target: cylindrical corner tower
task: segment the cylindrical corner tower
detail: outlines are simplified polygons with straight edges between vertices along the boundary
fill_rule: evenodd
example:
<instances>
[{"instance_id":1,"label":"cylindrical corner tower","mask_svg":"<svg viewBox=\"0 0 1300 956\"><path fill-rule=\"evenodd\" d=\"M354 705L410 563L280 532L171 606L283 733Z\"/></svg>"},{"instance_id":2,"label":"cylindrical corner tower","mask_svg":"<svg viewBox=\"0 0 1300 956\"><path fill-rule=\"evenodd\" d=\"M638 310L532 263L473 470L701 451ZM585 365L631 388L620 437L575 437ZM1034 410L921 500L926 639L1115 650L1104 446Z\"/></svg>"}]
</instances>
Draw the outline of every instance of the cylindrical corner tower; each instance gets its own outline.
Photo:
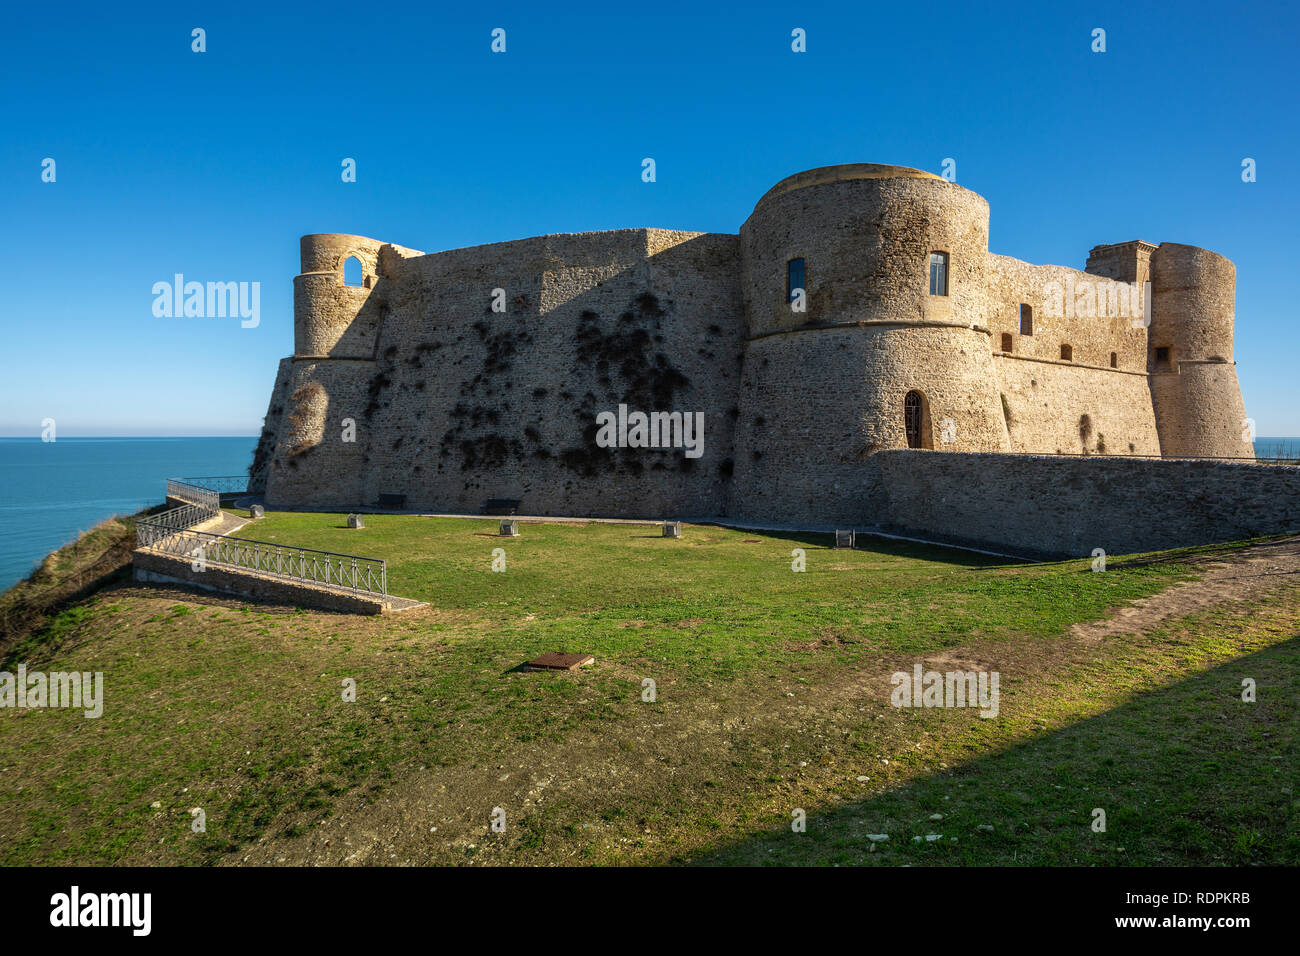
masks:
<instances>
[{"instance_id":1,"label":"cylindrical corner tower","mask_svg":"<svg viewBox=\"0 0 1300 956\"><path fill-rule=\"evenodd\" d=\"M367 309L368 300L380 276L380 249L386 243L360 236L336 234L304 235L300 241L302 273L294 279L295 355L299 357L371 358L374 350L378 308ZM345 262L354 257L360 264L358 285L345 284Z\"/></svg>"},{"instance_id":2,"label":"cylindrical corner tower","mask_svg":"<svg viewBox=\"0 0 1300 956\"><path fill-rule=\"evenodd\" d=\"M1162 243L1151 256L1151 323L1148 336L1150 382L1160 446L1163 456L1254 457L1233 356L1235 269L1231 261L1211 251L1187 245Z\"/></svg>"},{"instance_id":3,"label":"cylindrical corner tower","mask_svg":"<svg viewBox=\"0 0 1300 956\"><path fill-rule=\"evenodd\" d=\"M743 512L758 517L799 512L803 517L870 522L867 457L879 449L917 447L956 451L1010 450L996 386L986 316L988 204L981 196L929 173L898 166L858 164L817 169L786 178L764 195L740 231L747 334L735 477L735 499ZM806 309L799 311L792 285L804 288Z\"/></svg>"}]
</instances>

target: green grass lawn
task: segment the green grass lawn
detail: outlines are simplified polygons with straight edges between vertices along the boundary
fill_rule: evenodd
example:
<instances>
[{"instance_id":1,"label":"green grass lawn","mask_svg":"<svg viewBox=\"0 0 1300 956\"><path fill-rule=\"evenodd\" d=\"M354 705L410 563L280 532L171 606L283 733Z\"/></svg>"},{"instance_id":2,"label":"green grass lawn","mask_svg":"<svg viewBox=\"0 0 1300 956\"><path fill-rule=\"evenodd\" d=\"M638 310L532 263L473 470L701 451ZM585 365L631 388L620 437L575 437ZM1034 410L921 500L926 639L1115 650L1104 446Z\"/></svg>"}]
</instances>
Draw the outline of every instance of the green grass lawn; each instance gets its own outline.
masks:
<instances>
[{"instance_id":1,"label":"green grass lawn","mask_svg":"<svg viewBox=\"0 0 1300 956\"><path fill-rule=\"evenodd\" d=\"M1145 641L1120 640L1112 658L1068 667L1050 693L1036 696L1031 715L972 729L980 743L965 753L954 747L947 713L909 711L910 734L927 751L918 772L865 798L842 785L797 835L784 819L766 831L696 857L695 862L717 864L1199 865L1300 864L1300 725L1293 708L1300 695L1300 644L1295 591L1245 607L1215 610L1158 630ZM1246 677L1257 683L1257 700L1247 704L1240 694ZM1094 829L1097 809L1104 811L1104 830ZM878 844L864 838L866 833L890 835Z\"/></svg>"},{"instance_id":2,"label":"green grass lawn","mask_svg":"<svg viewBox=\"0 0 1300 956\"><path fill-rule=\"evenodd\" d=\"M279 513L244 526L239 537L386 559L390 593L427 601L441 609L476 615L495 632L514 648L582 651L630 663L662 662L681 669L681 679L701 681L740 676L752 668L802 661L804 643L826 639L840 644L844 664L892 650L920 655L973 640L1028 635L1048 638L1077 621L1100 617L1107 609L1162 589L1191 573L1177 561L1093 574L1088 560L1039 565L1019 564L978 554L876 538L861 550L834 550L829 534L764 534L707 526L687 526L683 539L663 539L656 525L524 523L519 539L498 538L494 521L368 515L364 530L347 529L344 515ZM792 550L805 550L806 571L792 571ZM506 571L492 572L493 550L505 550Z\"/></svg>"},{"instance_id":3,"label":"green grass lawn","mask_svg":"<svg viewBox=\"0 0 1300 956\"><path fill-rule=\"evenodd\" d=\"M431 608L373 618L253 605L194 592L114 585L68 607L15 645L30 668L104 671L105 716L92 721L66 710L0 712L0 863L116 863L342 861L329 828L374 813L391 824L398 862L636 863L641 862L1296 862L1294 780L1272 771L1296 766L1297 718L1271 695L1250 711L1234 708L1236 667L1255 659L1262 686L1294 686L1296 589L1284 590L1256 611L1175 621L1159 634L1114 638L1102 650L1071 638L1070 628L1204 572L1204 558L1231 555L1236 545L1116 562L1094 574L1087 559L1039 566L880 540L853 552L829 549L830 536L781 535L688 525L679 541L641 525L523 524L520 539L496 538L495 522L375 515L360 532L345 529L342 514L275 514L244 527L243 537L387 559L391 592L428 601ZM889 706L887 674L920 658L945 655L984 662L1002 671L1002 717L985 722L968 711L899 711ZM941 803L961 806L959 842L913 846L906 837ZM521 674L516 665L548 649L594 653L596 666L574 674ZM1112 837L1090 841L1086 813L1095 805L1111 807ZM492 806L509 807L511 825L503 835L486 832ZM793 835L781 823L795 806L808 811L808 833ZM894 830L890 845L872 852L860 834ZM190 808L205 809L207 833L190 831ZM806 572L791 571L791 549L806 550ZM493 548L506 550L506 572L491 571ZM342 680L356 680L356 702L341 700ZM656 681L658 700L642 700L644 679Z\"/></svg>"}]
</instances>

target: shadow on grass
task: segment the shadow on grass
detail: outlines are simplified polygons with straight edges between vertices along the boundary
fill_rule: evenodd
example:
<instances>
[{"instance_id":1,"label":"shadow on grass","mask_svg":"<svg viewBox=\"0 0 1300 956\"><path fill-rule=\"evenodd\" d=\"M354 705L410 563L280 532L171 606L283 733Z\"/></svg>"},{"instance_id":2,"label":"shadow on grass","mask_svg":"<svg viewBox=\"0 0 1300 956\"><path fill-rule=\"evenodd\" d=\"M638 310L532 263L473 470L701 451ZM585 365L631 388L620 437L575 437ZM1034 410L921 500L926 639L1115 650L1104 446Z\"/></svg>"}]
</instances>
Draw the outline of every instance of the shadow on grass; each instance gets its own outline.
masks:
<instances>
[{"instance_id":1,"label":"shadow on grass","mask_svg":"<svg viewBox=\"0 0 1300 956\"><path fill-rule=\"evenodd\" d=\"M1037 562L986 554L954 547L864 535L852 552L935 562L978 569L1006 567L1018 567ZM817 550L851 550L834 548L835 537L833 532L762 532L766 539ZM869 545L862 545L861 540L869 541Z\"/></svg>"},{"instance_id":2,"label":"shadow on grass","mask_svg":"<svg viewBox=\"0 0 1300 956\"><path fill-rule=\"evenodd\" d=\"M357 619L357 613L321 607L309 606L262 597L206 588L180 581L161 581L139 582L133 580L128 572L112 589L105 588L105 592L111 594L120 593L125 596L154 597L169 595L176 600L204 606L234 610L245 610L252 614L263 613L267 615L302 615L307 613L352 621Z\"/></svg>"},{"instance_id":3,"label":"shadow on grass","mask_svg":"<svg viewBox=\"0 0 1300 956\"><path fill-rule=\"evenodd\" d=\"M807 818L806 833L792 833L789 822L677 862L710 865L814 865L870 863L888 865L1295 865L1300 863L1296 767L1300 765L1300 725L1293 706L1300 697L1300 637L1293 638L1153 691L1141 693L1119 707L951 769L932 773L867 799ZM934 721L961 720L984 724L972 711L933 711L920 718L934 734ZM1257 682L1258 702L1242 702L1242 681L1247 677ZM1097 808L1105 812L1105 832L1092 831ZM959 730L978 742L986 728ZM988 734L990 746L1009 728L998 728ZM888 840L872 842L866 834L888 834Z\"/></svg>"},{"instance_id":4,"label":"shadow on grass","mask_svg":"<svg viewBox=\"0 0 1300 956\"><path fill-rule=\"evenodd\" d=\"M1118 559L1108 558L1107 569L1119 569L1138 568L1173 563L1200 564L1224 559L1246 548L1259 555L1264 556L1295 547L1298 539L1295 535L1243 540L1182 548L1147 554L1138 554Z\"/></svg>"}]
</instances>

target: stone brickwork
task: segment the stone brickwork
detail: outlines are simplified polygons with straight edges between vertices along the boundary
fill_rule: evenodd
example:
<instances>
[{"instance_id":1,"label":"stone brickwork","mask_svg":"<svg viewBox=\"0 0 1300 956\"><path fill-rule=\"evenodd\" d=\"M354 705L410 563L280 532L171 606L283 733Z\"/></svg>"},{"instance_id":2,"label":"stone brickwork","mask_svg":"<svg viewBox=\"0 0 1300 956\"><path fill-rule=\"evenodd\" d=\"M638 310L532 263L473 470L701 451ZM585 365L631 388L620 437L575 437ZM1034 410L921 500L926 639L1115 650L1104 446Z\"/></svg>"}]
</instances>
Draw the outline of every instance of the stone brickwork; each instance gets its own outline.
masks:
<instances>
[{"instance_id":1,"label":"stone brickwork","mask_svg":"<svg viewBox=\"0 0 1300 956\"><path fill-rule=\"evenodd\" d=\"M521 499L521 513L646 518L724 518L785 523L878 522L888 517L877 452L908 447L905 407L914 408L914 442L942 451L1144 455L1252 455L1239 436L1244 415L1231 357L1233 265L1206 250L1136 241L1092 249L1087 271L1028 263L988 253L989 207L983 197L931 174L901 167L860 164L814 169L785 179L763 196L736 236L643 228L547 236L429 254L364 237L335 234L302 237L302 273L295 281L295 354L279 368L258 453L270 507L375 508L381 496L401 495L410 509L477 513L490 498ZM704 414L704 454L694 459L677 449L598 448L597 414L630 410ZM806 309L792 309L787 286L789 262L803 259ZM946 256L947 288L930 289L930 255ZM1128 292L1151 279L1149 322ZM344 285L344 262L360 261L361 285ZM1033 309L1032 331L1020 327L1021 305ZM1161 366L1153 349L1167 345L1175 358Z\"/></svg>"},{"instance_id":2,"label":"stone brickwork","mask_svg":"<svg viewBox=\"0 0 1300 956\"><path fill-rule=\"evenodd\" d=\"M1012 335L1010 355L1050 362L1061 360L1061 345L1070 345L1073 363L1093 368L1110 368L1113 354L1119 371L1146 373L1147 367L1147 332L1143 326L1139 284L1136 316L1129 302L1131 285L1060 266L1037 266L1007 257L990 255L987 298L988 320L995 350L1002 351L1002 334ZM1020 326L1020 305L1028 305L1032 310L1032 333L1022 334ZM1056 289L1073 290L1075 301L1066 311L1063 295L1058 302L1048 291Z\"/></svg>"},{"instance_id":3,"label":"stone brickwork","mask_svg":"<svg viewBox=\"0 0 1300 956\"><path fill-rule=\"evenodd\" d=\"M1076 363L1026 360L1011 353L996 357L997 376L1012 448L1016 452L1074 454L1161 455L1148 380L1146 373L1087 367Z\"/></svg>"},{"instance_id":4,"label":"stone brickwork","mask_svg":"<svg viewBox=\"0 0 1300 956\"><path fill-rule=\"evenodd\" d=\"M635 228L591 235L552 236L412 258L394 258L366 294L366 309L376 317L373 352L367 359L296 356L287 386L289 412L278 433L266 496L272 506L345 507L376 504L382 494L404 495L409 508L477 512L489 498L521 499L529 513L703 517L726 511L744 334L736 237ZM704 455L692 459L681 449L606 449L595 446L597 413L629 410L703 413ZM328 297L323 322L334 329L336 298Z\"/></svg>"},{"instance_id":5,"label":"stone brickwork","mask_svg":"<svg viewBox=\"0 0 1300 956\"><path fill-rule=\"evenodd\" d=\"M1236 540L1261 535L1300 531L1300 468L1257 463L1106 457L1074 458L985 454L943 454L921 451L888 451L872 459L880 470L880 486L887 497L884 524L897 532L918 537L1050 557L1088 557L1096 547L1114 555Z\"/></svg>"},{"instance_id":6,"label":"stone brickwork","mask_svg":"<svg viewBox=\"0 0 1300 956\"><path fill-rule=\"evenodd\" d=\"M1250 446L1245 429L1245 414L1233 360L1235 266L1223 256L1196 247L1166 243L1155 250L1151 257L1153 304L1151 347L1169 349L1166 362L1151 361L1152 391L1162 450L1167 455L1239 456Z\"/></svg>"}]
</instances>

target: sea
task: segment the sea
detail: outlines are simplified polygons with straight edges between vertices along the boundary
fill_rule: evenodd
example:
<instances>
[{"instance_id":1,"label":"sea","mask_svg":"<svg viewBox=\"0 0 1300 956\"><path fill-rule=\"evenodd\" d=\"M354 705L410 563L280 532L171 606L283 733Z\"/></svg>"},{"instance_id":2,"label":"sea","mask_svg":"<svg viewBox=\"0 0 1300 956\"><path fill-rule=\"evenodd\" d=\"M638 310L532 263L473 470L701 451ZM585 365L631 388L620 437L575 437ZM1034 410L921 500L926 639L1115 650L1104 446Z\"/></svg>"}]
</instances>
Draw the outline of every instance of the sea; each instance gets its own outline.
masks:
<instances>
[{"instance_id":1,"label":"sea","mask_svg":"<svg viewBox=\"0 0 1300 956\"><path fill-rule=\"evenodd\" d=\"M46 555L111 516L132 513L165 500L165 478L235 475L246 474L258 439L251 437L63 438L47 443L37 438L0 438L0 591L29 575ZM1254 443L1257 456L1300 458L1300 438L1258 438Z\"/></svg>"},{"instance_id":2,"label":"sea","mask_svg":"<svg viewBox=\"0 0 1300 956\"><path fill-rule=\"evenodd\" d=\"M45 556L111 516L129 514L164 501L166 478L236 475L247 475L258 437L59 438L51 443L37 438L0 438L0 590L6 589L32 572Z\"/></svg>"}]
</instances>

